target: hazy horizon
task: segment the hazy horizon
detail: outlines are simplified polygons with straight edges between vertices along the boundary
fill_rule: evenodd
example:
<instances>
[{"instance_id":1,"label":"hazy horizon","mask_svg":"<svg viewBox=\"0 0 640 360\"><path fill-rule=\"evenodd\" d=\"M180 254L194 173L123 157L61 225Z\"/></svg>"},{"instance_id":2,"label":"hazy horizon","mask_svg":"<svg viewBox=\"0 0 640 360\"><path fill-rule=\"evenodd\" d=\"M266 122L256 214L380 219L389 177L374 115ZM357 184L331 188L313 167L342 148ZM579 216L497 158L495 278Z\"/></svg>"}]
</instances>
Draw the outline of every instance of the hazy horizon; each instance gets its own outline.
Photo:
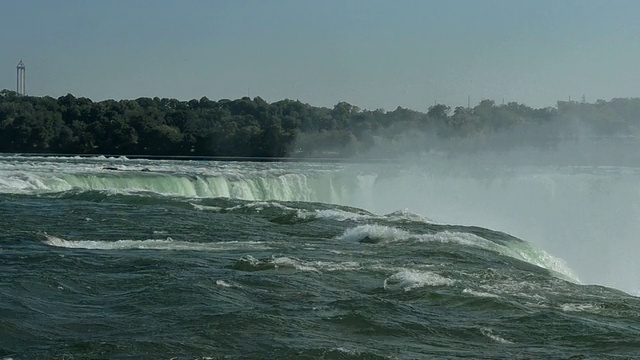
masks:
<instances>
[{"instance_id":1,"label":"hazy horizon","mask_svg":"<svg viewBox=\"0 0 640 360\"><path fill-rule=\"evenodd\" d=\"M6 3L0 17L0 29L7 35L0 40L0 88L15 90L17 62L23 59L27 68L27 95L59 97L68 93L97 100L155 97L180 99L261 97L269 102L292 98L316 106L330 107L343 100L364 109L394 110L398 106L424 112L436 102L452 106L476 105L482 99L520 103L536 108L555 106L558 100L581 100L584 94L587 102L620 97L637 97L640 73L635 64L640 55L640 25L635 19L640 3L633 1L525 1L487 0L368 2L248 1L110 1L100 2L32 0Z\"/></svg>"}]
</instances>

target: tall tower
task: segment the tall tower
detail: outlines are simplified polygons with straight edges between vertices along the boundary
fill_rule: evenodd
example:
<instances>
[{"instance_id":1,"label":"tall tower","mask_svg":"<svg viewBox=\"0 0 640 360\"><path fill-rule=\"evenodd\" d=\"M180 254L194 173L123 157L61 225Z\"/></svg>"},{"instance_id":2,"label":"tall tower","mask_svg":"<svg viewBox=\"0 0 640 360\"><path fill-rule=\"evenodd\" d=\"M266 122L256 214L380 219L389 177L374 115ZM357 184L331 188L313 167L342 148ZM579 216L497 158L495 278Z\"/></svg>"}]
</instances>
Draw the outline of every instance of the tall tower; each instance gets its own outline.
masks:
<instances>
[{"instance_id":1,"label":"tall tower","mask_svg":"<svg viewBox=\"0 0 640 360\"><path fill-rule=\"evenodd\" d=\"M21 60L20 60L17 66L17 90L16 90L19 95L26 95L26 68L23 61Z\"/></svg>"}]
</instances>

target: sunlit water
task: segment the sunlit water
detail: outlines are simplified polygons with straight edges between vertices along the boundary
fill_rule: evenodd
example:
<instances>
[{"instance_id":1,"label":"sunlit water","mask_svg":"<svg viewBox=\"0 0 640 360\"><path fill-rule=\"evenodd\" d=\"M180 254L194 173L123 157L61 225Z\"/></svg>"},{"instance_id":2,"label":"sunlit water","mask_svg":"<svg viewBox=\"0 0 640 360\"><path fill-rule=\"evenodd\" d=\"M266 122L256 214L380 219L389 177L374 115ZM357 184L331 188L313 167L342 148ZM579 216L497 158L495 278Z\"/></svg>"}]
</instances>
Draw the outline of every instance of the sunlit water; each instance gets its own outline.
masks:
<instances>
[{"instance_id":1,"label":"sunlit water","mask_svg":"<svg viewBox=\"0 0 640 360\"><path fill-rule=\"evenodd\" d=\"M462 170L447 163L271 163L135 160L123 158L72 158L1 156L0 169L0 357L16 359L62 358L238 359L242 358L305 359L527 358L595 358L640 356L638 314L640 303L634 295L638 288L637 244L640 172L632 167L479 167Z\"/></svg>"}]
</instances>

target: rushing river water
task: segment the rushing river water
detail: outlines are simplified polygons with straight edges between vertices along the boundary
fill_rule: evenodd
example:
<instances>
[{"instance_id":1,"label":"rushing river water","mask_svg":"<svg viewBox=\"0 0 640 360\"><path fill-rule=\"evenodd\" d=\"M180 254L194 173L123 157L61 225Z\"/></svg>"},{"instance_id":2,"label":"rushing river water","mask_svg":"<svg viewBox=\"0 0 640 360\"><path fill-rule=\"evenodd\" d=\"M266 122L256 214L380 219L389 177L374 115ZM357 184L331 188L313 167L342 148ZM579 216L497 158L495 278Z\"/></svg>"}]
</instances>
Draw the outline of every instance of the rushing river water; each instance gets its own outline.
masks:
<instances>
[{"instance_id":1,"label":"rushing river water","mask_svg":"<svg viewBox=\"0 0 640 360\"><path fill-rule=\"evenodd\" d=\"M0 359L115 359L119 358L178 359L283 359L560 358L587 359L640 357L640 301L633 295L640 286L635 241L640 233L640 171L627 168L531 168L494 173L456 174L438 169L387 163L382 164L184 161L113 158L35 157L0 155Z\"/></svg>"}]
</instances>

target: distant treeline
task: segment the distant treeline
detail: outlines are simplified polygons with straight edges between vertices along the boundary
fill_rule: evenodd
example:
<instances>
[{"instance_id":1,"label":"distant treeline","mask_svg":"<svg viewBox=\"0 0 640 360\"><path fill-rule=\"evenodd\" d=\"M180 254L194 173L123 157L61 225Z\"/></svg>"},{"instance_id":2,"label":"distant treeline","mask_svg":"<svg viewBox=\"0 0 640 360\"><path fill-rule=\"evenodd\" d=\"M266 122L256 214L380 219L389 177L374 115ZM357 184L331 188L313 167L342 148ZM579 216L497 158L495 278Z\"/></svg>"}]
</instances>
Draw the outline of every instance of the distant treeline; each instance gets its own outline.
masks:
<instances>
[{"instance_id":1,"label":"distant treeline","mask_svg":"<svg viewBox=\"0 0 640 360\"><path fill-rule=\"evenodd\" d=\"M472 143L473 147L552 146L563 139L587 132L592 136L610 136L636 134L640 128L640 99L615 99L608 101L599 100L595 103L559 102L557 108L534 109L518 103L499 105L490 100L484 100L474 107L450 107L440 104L433 105L424 113L399 107L393 111L364 110L342 101L332 108L316 107L293 100L282 100L270 104L259 97L212 101L205 97L198 100L182 101L164 98L141 98L134 100L108 100L96 102L86 98L77 98L70 94L58 98L22 96L6 89L0 93L0 152L87 154L115 154L203 156L246 156L251 157L320 156L342 157L364 154L380 144L397 144L411 138L418 141L412 144L412 151L426 151Z\"/></svg>"}]
</instances>

